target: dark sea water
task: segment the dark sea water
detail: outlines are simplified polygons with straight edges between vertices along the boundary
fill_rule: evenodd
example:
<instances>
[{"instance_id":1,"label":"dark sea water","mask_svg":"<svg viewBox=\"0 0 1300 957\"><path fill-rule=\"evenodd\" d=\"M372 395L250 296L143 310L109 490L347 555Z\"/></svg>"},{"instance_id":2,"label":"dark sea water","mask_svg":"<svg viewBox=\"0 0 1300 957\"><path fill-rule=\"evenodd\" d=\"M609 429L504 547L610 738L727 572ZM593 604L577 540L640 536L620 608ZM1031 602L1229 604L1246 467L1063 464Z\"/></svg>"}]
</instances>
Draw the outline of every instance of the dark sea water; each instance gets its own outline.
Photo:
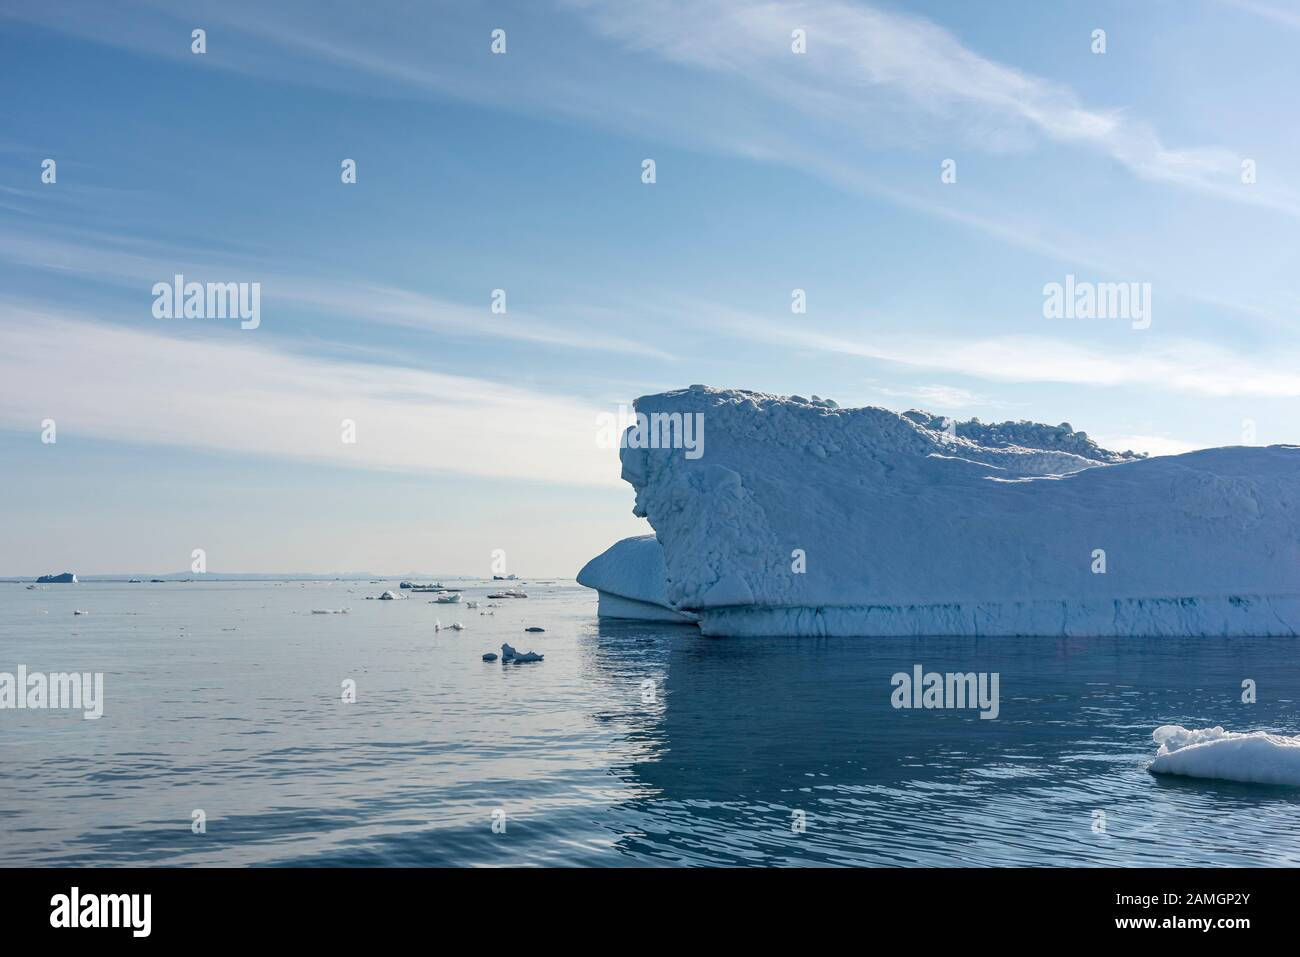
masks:
<instances>
[{"instance_id":1,"label":"dark sea water","mask_svg":"<svg viewBox=\"0 0 1300 957\"><path fill-rule=\"evenodd\" d=\"M68 711L0 711L0 865L1300 865L1300 794L1294 790L1152 777L1152 730L1163 723L1300 733L1300 646L1293 640L705 639L691 627L599 621L593 593L567 582L525 584L529 597L492 609L363 600L397 583L204 583L54 585L40 591L0 583L0 671L103 671L106 709L97 722ZM1001 714L986 721L970 710L895 710L890 677L917 664L928 670L998 672ZM546 654L542 663L509 666L480 660L504 642ZM1257 681L1258 704L1241 703L1241 682ZM466 630L434 632L434 620L464 622ZM356 703L342 702L342 681L356 681ZM194 810L206 812L206 833L192 833ZM482 600L491 583L476 583L465 598ZM312 615L310 610L343 607L349 615Z\"/></svg>"}]
</instances>

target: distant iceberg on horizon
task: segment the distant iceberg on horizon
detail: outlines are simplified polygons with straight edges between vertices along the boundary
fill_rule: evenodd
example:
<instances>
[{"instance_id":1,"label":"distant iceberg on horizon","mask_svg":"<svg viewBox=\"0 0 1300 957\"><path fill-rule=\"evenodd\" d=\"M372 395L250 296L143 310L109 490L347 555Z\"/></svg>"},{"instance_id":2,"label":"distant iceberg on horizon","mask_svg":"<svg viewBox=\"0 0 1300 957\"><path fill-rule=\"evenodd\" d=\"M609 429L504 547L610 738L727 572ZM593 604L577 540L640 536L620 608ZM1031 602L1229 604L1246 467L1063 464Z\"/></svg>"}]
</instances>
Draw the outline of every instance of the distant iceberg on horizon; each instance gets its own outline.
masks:
<instances>
[{"instance_id":1,"label":"distant iceberg on horizon","mask_svg":"<svg viewBox=\"0 0 1300 957\"><path fill-rule=\"evenodd\" d=\"M656 534L622 541L586 565L578 580L600 591L602 613L617 617L682 615L710 635L1295 636L1300 628L1300 446L1227 447L1154 458L1106 450L1067 424L957 422L914 410L902 414L879 408L840 409L830 400L694 387L637 399L637 422L623 438L622 475L636 491L635 514L646 517ZM688 449L674 441L688 420L697 430Z\"/></svg>"},{"instance_id":2,"label":"distant iceberg on horizon","mask_svg":"<svg viewBox=\"0 0 1300 957\"><path fill-rule=\"evenodd\" d=\"M36 583L39 584L62 583L78 583L77 577L74 573L68 572L45 575L37 578Z\"/></svg>"}]
</instances>

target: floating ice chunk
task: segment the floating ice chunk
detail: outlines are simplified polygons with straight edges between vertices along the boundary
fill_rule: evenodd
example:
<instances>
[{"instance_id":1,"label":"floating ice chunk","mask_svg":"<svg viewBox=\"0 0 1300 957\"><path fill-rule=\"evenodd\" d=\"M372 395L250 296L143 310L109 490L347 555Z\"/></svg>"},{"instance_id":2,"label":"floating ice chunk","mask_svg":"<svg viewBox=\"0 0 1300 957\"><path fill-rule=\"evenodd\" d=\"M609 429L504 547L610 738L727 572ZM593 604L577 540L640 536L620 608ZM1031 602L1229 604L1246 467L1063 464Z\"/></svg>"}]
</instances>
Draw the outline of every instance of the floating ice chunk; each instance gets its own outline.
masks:
<instances>
[{"instance_id":1,"label":"floating ice chunk","mask_svg":"<svg viewBox=\"0 0 1300 957\"><path fill-rule=\"evenodd\" d=\"M1282 736L1259 731L1241 733L1226 731L1220 726L1204 729L1191 729L1176 725L1164 725L1153 731L1153 740L1161 746L1150 768L1152 773L1252 783L1300 787L1300 736Z\"/></svg>"},{"instance_id":2,"label":"floating ice chunk","mask_svg":"<svg viewBox=\"0 0 1300 957\"><path fill-rule=\"evenodd\" d=\"M514 661L520 663L534 662L543 660L544 656L531 652L519 652L507 643L503 643L501 656L503 661Z\"/></svg>"},{"instance_id":3,"label":"floating ice chunk","mask_svg":"<svg viewBox=\"0 0 1300 957\"><path fill-rule=\"evenodd\" d=\"M390 590L385 590L379 597L378 595L379 600L397 600L399 596Z\"/></svg>"},{"instance_id":4,"label":"floating ice chunk","mask_svg":"<svg viewBox=\"0 0 1300 957\"><path fill-rule=\"evenodd\" d=\"M531 626L524 629L525 632L537 633L541 633L545 631L545 629L541 627L535 626Z\"/></svg>"},{"instance_id":5,"label":"floating ice chunk","mask_svg":"<svg viewBox=\"0 0 1300 957\"><path fill-rule=\"evenodd\" d=\"M310 612L315 615L327 615L348 614L350 610L346 607L341 609L314 609Z\"/></svg>"},{"instance_id":6,"label":"floating ice chunk","mask_svg":"<svg viewBox=\"0 0 1300 957\"><path fill-rule=\"evenodd\" d=\"M499 656L495 653L489 653L482 654L482 660L486 662L496 661Z\"/></svg>"}]
</instances>

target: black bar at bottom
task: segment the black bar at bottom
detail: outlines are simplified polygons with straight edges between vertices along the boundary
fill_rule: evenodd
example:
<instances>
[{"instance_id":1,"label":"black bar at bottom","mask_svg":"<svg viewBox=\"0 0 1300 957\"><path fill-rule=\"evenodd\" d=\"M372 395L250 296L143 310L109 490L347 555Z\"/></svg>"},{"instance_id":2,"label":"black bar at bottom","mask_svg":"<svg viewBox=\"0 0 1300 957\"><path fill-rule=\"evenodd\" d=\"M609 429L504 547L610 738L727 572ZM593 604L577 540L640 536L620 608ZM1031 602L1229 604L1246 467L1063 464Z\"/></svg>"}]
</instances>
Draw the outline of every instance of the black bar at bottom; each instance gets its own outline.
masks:
<instances>
[{"instance_id":1,"label":"black bar at bottom","mask_svg":"<svg viewBox=\"0 0 1300 957\"><path fill-rule=\"evenodd\" d=\"M357 942L469 926L482 920L493 937L564 927L589 939L589 933L650 934L693 918L710 923L712 936L733 931L738 941L777 923L828 920L868 941L872 934L921 929L927 944L950 939L971 942L970 934L1030 932L1070 940L1099 937L1163 940L1198 936L1230 945L1247 935L1284 933L1295 904L1295 871L1186 869L1078 870L1049 869L683 870L155 869L0 869L0 914L6 942L78 934L78 942L148 940L176 943L338 942L353 933Z\"/></svg>"}]
</instances>

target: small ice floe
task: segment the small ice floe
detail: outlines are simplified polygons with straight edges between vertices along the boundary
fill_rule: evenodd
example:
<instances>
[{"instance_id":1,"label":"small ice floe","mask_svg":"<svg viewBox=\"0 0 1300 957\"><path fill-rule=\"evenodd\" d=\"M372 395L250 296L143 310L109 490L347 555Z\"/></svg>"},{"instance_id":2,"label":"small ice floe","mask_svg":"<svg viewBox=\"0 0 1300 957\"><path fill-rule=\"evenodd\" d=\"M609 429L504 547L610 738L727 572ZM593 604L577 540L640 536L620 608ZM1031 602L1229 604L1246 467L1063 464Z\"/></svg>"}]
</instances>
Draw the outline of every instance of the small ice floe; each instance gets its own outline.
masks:
<instances>
[{"instance_id":1,"label":"small ice floe","mask_svg":"<svg viewBox=\"0 0 1300 957\"><path fill-rule=\"evenodd\" d=\"M385 590L379 597L378 595L379 600L398 600L398 596L390 590Z\"/></svg>"},{"instance_id":2,"label":"small ice floe","mask_svg":"<svg viewBox=\"0 0 1300 957\"><path fill-rule=\"evenodd\" d=\"M1166 774L1240 782L1300 787L1300 736L1282 736L1259 731L1241 733L1226 731L1220 726L1204 729L1190 729L1177 725L1164 725L1153 731L1153 740L1161 746L1149 770L1154 774Z\"/></svg>"},{"instance_id":3,"label":"small ice floe","mask_svg":"<svg viewBox=\"0 0 1300 957\"><path fill-rule=\"evenodd\" d=\"M524 598L528 598L527 594L520 590L516 589L508 589L503 591L492 593L487 596L489 599Z\"/></svg>"},{"instance_id":4,"label":"small ice floe","mask_svg":"<svg viewBox=\"0 0 1300 957\"><path fill-rule=\"evenodd\" d=\"M464 629L463 623L458 621L453 623L449 626L451 629L459 631Z\"/></svg>"},{"instance_id":5,"label":"small ice floe","mask_svg":"<svg viewBox=\"0 0 1300 957\"><path fill-rule=\"evenodd\" d=\"M502 662L513 661L517 663L524 663L544 660L544 656L531 652L519 652L507 643L503 643L502 648Z\"/></svg>"},{"instance_id":6,"label":"small ice floe","mask_svg":"<svg viewBox=\"0 0 1300 957\"><path fill-rule=\"evenodd\" d=\"M74 616L86 615L90 614L86 611L77 609L78 610L74 610Z\"/></svg>"},{"instance_id":7,"label":"small ice floe","mask_svg":"<svg viewBox=\"0 0 1300 957\"><path fill-rule=\"evenodd\" d=\"M466 603L466 608L471 609L477 609L479 606L479 601L470 601Z\"/></svg>"},{"instance_id":8,"label":"small ice floe","mask_svg":"<svg viewBox=\"0 0 1300 957\"><path fill-rule=\"evenodd\" d=\"M314 615L327 615L348 614L350 610L346 607L341 609L312 609L311 613Z\"/></svg>"},{"instance_id":9,"label":"small ice floe","mask_svg":"<svg viewBox=\"0 0 1300 957\"><path fill-rule=\"evenodd\" d=\"M536 633L542 633L546 630L544 628L536 626L529 626L524 629L525 632Z\"/></svg>"},{"instance_id":10,"label":"small ice floe","mask_svg":"<svg viewBox=\"0 0 1300 957\"><path fill-rule=\"evenodd\" d=\"M495 653L488 652L482 655L482 661L489 662L496 661L499 656Z\"/></svg>"},{"instance_id":11,"label":"small ice floe","mask_svg":"<svg viewBox=\"0 0 1300 957\"><path fill-rule=\"evenodd\" d=\"M486 607L490 608L494 608L501 607L501 603L497 602L489 602Z\"/></svg>"},{"instance_id":12,"label":"small ice floe","mask_svg":"<svg viewBox=\"0 0 1300 957\"><path fill-rule=\"evenodd\" d=\"M438 596L432 603L444 604L457 603L462 599L460 593L452 592Z\"/></svg>"}]
</instances>

